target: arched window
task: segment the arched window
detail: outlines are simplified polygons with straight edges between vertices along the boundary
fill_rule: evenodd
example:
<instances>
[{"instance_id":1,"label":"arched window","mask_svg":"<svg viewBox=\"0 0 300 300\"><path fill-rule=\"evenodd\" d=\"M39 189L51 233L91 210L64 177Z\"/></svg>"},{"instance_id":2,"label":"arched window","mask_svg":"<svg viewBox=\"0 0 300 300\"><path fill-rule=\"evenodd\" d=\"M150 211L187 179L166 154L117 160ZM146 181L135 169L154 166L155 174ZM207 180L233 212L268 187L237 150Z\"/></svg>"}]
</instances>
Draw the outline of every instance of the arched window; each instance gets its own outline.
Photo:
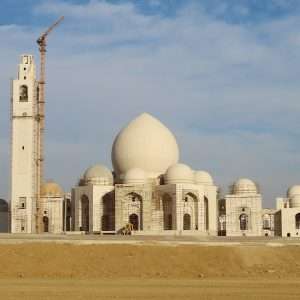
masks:
<instances>
[{"instance_id":1,"label":"arched window","mask_svg":"<svg viewBox=\"0 0 300 300\"><path fill-rule=\"evenodd\" d=\"M296 229L300 229L300 213L298 213L297 215L296 213L295 220Z\"/></svg>"},{"instance_id":2,"label":"arched window","mask_svg":"<svg viewBox=\"0 0 300 300\"><path fill-rule=\"evenodd\" d=\"M191 216L188 214L184 214L183 221L183 230L191 230Z\"/></svg>"},{"instance_id":3,"label":"arched window","mask_svg":"<svg viewBox=\"0 0 300 300\"><path fill-rule=\"evenodd\" d=\"M89 230L89 200L87 196L85 195L84 194L81 198L81 231L85 231L88 232Z\"/></svg>"},{"instance_id":4,"label":"arched window","mask_svg":"<svg viewBox=\"0 0 300 300\"><path fill-rule=\"evenodd\" d=\"M43 219L43 223L44 231L45 233L49 232L49 218L46 216L44 216Z\"/></svg>"},{"instance_id":5,"label":"arched window","mask_svg":"<svg viewBox=\"0 0 300 300\"><path fill-rule=\"evenodd\" d=\"M240 230L248 230L248 216L245 214L241 214L239 218L240 222Z\"/></svg>"},{"instance_id":6,"label":"arched window","mask_svg":"<svg viewBox=\"0 0 300 300\"><path fill-rule=\"evenodd\" d=\"M19 95L19 101L22 102L27 102L28 100L28 87L26 85L22 85L20 86Z\"/></svg>"}]
</instances>

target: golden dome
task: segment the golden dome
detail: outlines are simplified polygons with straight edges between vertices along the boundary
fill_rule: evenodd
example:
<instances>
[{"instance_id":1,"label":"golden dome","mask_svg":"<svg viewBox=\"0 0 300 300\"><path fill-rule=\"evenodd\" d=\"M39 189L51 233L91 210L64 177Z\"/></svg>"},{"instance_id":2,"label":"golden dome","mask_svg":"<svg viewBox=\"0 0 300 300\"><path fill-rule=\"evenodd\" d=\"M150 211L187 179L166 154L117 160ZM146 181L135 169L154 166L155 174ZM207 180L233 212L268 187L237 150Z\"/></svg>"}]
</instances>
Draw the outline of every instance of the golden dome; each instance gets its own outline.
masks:
<instances>
[{"instance_id":1,"label":"golden dome","mask_svg":"<svg viewBox=\"0 0 300 300\"><path fill-rule=\"evenodd\" d=\"M44 197L63 197L64 193L62 188L56 183L52 181L47 181L49 182L44 183L41 188L41 196Z\"/></svg>"}]
</instances>

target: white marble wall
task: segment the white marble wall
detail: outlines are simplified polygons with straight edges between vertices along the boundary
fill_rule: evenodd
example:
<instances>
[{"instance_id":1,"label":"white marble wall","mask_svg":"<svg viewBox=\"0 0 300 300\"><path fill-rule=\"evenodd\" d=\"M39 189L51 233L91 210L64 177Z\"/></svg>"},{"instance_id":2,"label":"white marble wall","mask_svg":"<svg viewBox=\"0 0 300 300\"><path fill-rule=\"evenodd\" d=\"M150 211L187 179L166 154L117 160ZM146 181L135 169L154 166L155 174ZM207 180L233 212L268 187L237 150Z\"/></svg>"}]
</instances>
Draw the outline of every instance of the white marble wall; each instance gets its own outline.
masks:
<instances>
[{"instance_id":1,"label":"white marble wall","mask_svg":"<svg viewBox=\"0 0 300 300\"><path fill-rule=\"evenodd\" d=\"M247 195L241 194L243 195L228 195L225 197L226 205L226 236L262 236L262 213L261 194L253 194ZM248 230L240 230L240 216L244 213L248 216Z\"/></svg>"},{"instance_id":2,"label":"white marble wall","mask_svg":"<svg viewBox=\"0 0 300 300\"><path fill-rule=\"evenodd\" d=\"M42 197L41 200L41 209L43 216L48 218L48 232L51 233L58 234L63 232L64 230L63 225L64 227L64 215L63 210L64 212L63 204L64 206L64 201L63 197Z\"/></svg>"},{"instance_id":3,"label":"white marble wall","mask_svg":"<svg viewBox=\"0 0 300 300\"><path fill-rule=\"evenodd\" d=\"M89 203L89 232L100 232L102 229L103 205L103 197L114 190L114 186L98 185L94 185L90 184L85 186L78 186L72 189L72 225L74 231L80 231L82 226L82 213L81 200L83 196L87 196Z\"/></svg>"},{"instance_id":4,"label":"white marble wall","mask_svg":"<svg viewBox=\"0 0 300 300\"><path fill-rule=\"evenodd\" d=\"M291 237L300 237L300 229L297 229L296 227L296 223L295 216L300 213L300 208L283 208L281 211L281 221L282 235L283 237L287 237L288 235Z\"/></svg>"}]
</instances>

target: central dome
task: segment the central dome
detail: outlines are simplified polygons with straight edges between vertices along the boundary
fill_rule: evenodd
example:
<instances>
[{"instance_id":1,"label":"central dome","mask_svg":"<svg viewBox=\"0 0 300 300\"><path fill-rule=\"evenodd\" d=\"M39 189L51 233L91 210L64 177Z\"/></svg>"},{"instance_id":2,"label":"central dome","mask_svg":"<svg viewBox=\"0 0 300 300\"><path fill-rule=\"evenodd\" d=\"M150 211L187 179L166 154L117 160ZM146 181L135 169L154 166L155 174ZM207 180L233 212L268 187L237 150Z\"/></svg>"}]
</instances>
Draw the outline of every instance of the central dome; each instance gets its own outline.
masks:
<instances>
[{"instance_id":1,"label":"central dome","mask_svg":"<svg viewBox=\"0 0 300 300\"><path fill-rule=\"evenodd\" d=\"M124 176L127 171L134 168L139 168L146 172L148 177L155 177L166 172L168 167L178 162L179 156L179 149L175 137L160 121L148 114L144 113L129 123L127 127L123 128L117 136L113 144L112 151L112 163L115 171L120 177Z\"/></svg>"}]
</instances>

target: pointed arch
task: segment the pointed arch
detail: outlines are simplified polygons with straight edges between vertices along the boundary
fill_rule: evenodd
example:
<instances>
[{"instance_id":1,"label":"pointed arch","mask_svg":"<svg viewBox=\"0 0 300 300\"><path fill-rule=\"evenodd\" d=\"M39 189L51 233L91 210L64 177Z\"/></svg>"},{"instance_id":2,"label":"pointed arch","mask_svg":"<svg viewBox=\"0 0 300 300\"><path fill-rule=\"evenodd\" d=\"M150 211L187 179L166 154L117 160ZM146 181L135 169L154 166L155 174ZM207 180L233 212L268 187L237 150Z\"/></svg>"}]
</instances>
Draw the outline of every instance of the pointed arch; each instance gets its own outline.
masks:
<instances>
[{"instance_id":1,"label":"pointed arch","mask_svg":"<svg viewBox=\"0 0 300 300\"><path fill-rule=\"evenodd\" d=\"M21 85L19 89L19 101L22 102L27 102L28 100L28 86L26 85Z\"/></svg>"},{"instance_id":2,"label":"pointed arch","mask_svg":"<svg viewBox=\"0 0 300 300\"><path fill-rule=\"evenodd\" d=\"M300 229L300 213L299 213L295 215L295 225L296 229Z\"/></svg>"},{"instance_id":3,"label":"pointed arch","mask_svg":"<svg viewBox=\"0 0 300 300\"><path fill-rule=\"evenodd\" d=\"M240 224L240 230L248 230L248 215L244 213L242 214L241 214L239 218Z\"/></svg>"},{"instance_id":4,"label":"pointed arch","mask_svg":"<svg viewBox=\"0 0 300 300\"><path fill-rule=\"evenodd\" d=\"M198 220L199 218L199 200L196 194L192 192L187 192L184 196L184 214L188 214L190 217L190 226L189 224L190 229L184 229L186 227L185 224L185 217L183 217L183 226L183 230L198 230L199 228Z\"/></svg>"},{"instance_id":5,"label":"pointed arch","mask_svg":"<svg viewBox=\"0 0 300 300\"><path fill-rule=\"evenodd\" d=\"M127 218L128 218L126 222L128 222L132 224L134 228L134 230L143 230L143 198L140 194L133 191L126 195L125 200L127 208ZM133 222L135 223L133 225L132 221Z\"/></svg>"},{"instance_id":6,"label":"pointed arch","mask_svg":"<svg viewBox=\"0 0 300 300\"><path fill-rule=\"evenodd\" d=\"M131 192L127 194L127 197L130 197L133 202L137 200L142 200L142 196L139 194L135 192Z\"/></svg>"}]
</instances>

